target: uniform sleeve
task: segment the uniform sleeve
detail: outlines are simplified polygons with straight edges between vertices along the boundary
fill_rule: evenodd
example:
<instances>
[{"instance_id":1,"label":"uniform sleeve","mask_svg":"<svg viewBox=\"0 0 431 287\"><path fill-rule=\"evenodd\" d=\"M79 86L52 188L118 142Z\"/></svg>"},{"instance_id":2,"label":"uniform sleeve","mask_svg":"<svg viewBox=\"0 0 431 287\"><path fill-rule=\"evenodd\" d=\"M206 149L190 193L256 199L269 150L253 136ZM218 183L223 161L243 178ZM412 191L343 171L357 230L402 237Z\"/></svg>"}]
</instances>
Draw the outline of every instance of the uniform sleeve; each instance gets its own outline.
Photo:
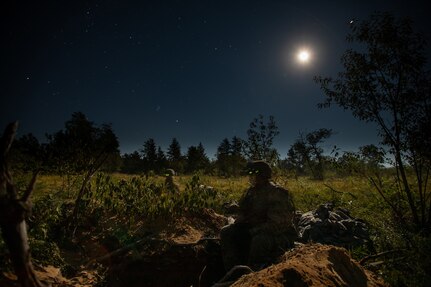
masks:
<instances>
[{"instance_id":1,"label":"uniform sleeve","mask_svg":"<svg viewBox=\"0 0 431 287\"><path fill-rule=\"evenodd\" d=\"M293 216L295 209L290 195L287 190L279 190L271 201L272 203L268 210L268 222L279 225L290 224L292 223Z\"/></svg>"},{"instance_id":2,"label":"uniform sleeve","mask_svg":"<svg viewBox=\"0 0 431 287\"><path fill-rule=\"evenodd\" d=\"M251 196L250 193L250 189L243 194L238 203L239 207L238 214L238 216L236 220L237 223L243 223L247 222L247 216L249 212Z\"/></svg>"}]
</instances>

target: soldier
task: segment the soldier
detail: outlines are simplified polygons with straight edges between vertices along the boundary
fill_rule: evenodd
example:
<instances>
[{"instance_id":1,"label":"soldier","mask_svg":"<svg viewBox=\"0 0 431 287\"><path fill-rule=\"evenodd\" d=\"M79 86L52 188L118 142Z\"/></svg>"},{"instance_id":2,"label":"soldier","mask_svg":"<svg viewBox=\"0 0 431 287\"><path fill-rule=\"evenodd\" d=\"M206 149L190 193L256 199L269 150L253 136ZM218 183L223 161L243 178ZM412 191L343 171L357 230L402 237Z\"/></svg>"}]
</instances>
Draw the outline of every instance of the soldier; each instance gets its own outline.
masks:
<instances>
[{"instance_id":1,"label":"soldier","mask_svg":"<svg viewBox=\"0 0 431 287\"><path fill-rule=\"evenodd\" d=\"M175 193L179 193L180 191L178 184L175 182L173 176L175 176L175 171L172 169L167 169L165 175L165 186L168 191L175 194Z\"/></svg>"},{"instance_id":2,"label":"soldier","mask_svg":"<svg viewBox=\"0 0 431 287\"><path fill-rule=\"evenodd\" d=\"M234 223L226 226L221 230L220 236L224 262L226 270L230 270L234 265L247 265L255 269L259 269L269 264L280 255L288 248L292 247L293 241L297 236L293 225L294 207L292 199L287 190L274 184L271 180L272 169L265 161L252 161L247 166L248 172L250 176L251 187L245 192L239 202L238 217Z\"/></svg>"}]
</instances>

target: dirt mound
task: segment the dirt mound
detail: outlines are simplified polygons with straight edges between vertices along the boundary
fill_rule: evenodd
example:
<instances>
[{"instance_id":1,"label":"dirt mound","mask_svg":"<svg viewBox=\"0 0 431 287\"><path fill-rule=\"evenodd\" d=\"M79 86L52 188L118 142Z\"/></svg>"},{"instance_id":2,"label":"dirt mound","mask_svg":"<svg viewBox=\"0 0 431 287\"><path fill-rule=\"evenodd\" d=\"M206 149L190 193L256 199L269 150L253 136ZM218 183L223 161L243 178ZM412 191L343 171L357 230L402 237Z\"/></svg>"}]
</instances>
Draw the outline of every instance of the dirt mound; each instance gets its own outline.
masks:
<instances>
[{"instance_id":1,"label":"dirt mound","mask_svg":"<svg viewBox=\"0 0 431 287\"><path fill-rule=\"evenodd\" d=\"M366 286L388 286L383 282L370 272L363 268L349 256L346 250L342 248L327 245L313 244L314 245L307 244L294 249L286 253L283 257L280 263L271 266L258 272L243 276L231 286L242 287L284 286L295 287L320 286L336 287L343 286L355 286L359 287Z\"/></svg>"}]
</instances>

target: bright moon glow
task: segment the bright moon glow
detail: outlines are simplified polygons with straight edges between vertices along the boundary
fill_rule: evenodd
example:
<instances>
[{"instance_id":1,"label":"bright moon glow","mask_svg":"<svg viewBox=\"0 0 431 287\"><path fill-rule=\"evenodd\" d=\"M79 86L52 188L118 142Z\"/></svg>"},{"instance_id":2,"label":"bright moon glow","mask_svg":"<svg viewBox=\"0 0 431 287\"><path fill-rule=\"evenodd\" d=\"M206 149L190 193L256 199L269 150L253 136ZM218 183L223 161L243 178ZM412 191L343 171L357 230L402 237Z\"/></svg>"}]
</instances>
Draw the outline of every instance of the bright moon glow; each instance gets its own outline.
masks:
<instances>
[{"instance_id":1,"label":"bright moon glow","mask_svg":"<svg viewBox=\"0 0 431 287\"><path fill-rule=\"evenodd\" d=\"M304 50L303 50L298 53L298 59L301 63L305 63L309 61L310 57L310 53L308 51Z\"/></svg>"}]
</instances>

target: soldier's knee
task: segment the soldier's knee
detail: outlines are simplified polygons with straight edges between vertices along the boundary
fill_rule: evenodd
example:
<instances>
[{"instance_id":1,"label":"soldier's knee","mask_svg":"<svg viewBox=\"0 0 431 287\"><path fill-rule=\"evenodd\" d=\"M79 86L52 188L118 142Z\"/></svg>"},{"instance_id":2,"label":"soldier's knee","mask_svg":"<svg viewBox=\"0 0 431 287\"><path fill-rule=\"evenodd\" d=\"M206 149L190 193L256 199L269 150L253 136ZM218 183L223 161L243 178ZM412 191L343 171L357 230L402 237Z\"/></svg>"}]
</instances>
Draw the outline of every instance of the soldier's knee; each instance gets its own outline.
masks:
<instances>
[{"instance_id":1,"label":"soldier's knee","mask_svg":"<svg viewBox=\"0 0 431 287\"><path fill-rule=\"evenodd\" d=\"M220 232L220 238L222 241L229 238L233 237L235 231L235 227L234 224L230 224L223 227Z\"/></svg>"}]
</instances>

